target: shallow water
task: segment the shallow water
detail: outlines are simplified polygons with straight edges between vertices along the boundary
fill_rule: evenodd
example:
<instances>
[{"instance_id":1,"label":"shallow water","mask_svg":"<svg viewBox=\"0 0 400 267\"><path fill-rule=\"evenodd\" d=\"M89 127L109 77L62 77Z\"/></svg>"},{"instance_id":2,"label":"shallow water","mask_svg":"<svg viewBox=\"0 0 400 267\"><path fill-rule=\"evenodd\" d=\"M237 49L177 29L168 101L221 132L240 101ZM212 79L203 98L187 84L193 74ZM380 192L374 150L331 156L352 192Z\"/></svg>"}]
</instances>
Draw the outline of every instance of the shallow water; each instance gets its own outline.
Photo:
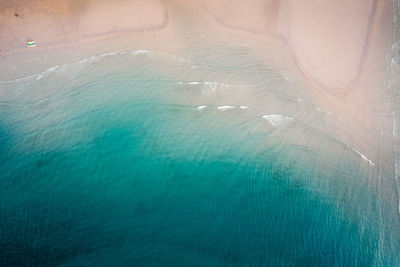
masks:
<instances>
[{"instance_id":1,"label":"shallow water","mask_svg":"<svg viewBox=\"0 0 400 267\"><path fill-rule=\"evenodd\" d=\"M295 84L299 77L275 69L253 55L250 48L233 44L227 49L223 45L207 52L207 58L200 50L188 52L180 57L160 51L146 50L128 50L90 58L71 64L58 66L39 74L20 79L1 82L0 125L0 246L0 265L69 266L261 266L326 265L370 266L399 264L398 219L386 205L385 188L377 187L374 182L377 168L348 145L335 138L338 133L330 118L331 114L307 100L307 91ZM389 183L395 180L383 177Z\"/></svg>"}]
</instances>

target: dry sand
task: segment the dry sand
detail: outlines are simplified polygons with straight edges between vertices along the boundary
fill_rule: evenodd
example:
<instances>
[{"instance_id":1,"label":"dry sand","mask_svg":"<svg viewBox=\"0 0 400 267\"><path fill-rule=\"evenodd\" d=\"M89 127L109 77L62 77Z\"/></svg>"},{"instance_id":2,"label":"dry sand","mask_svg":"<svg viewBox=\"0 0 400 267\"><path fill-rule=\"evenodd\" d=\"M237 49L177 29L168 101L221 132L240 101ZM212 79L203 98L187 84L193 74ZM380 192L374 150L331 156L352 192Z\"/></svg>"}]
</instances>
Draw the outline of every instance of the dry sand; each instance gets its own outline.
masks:
<instances>
[{"instance_id":1,"label":"dry sand","mask_svg":"<svg viewBox=\"0 0 400 267\"><path fill-rule=\"evenodd\" d=\"M0 44L3 53L19 49L26 48L26 41L31 40L35 40L40 47L47 47L57 45L73 45L82 40L99 36L106 36L113 33L124 32L139 32L149 30L155 30L164 28L168 21L168 13L162 3L157 0L138 0L134 1L120 0L116 3L110 3L110 1L102 0L93 1L89 0L72 0L68 1L64 0L59 1L45 0L30 1L24 0L20 1L0 1L0 37L1 35Z\"/></svg>"},{"instance_id":2,"label":"dry sand","mask_svg":"<svg viewBox=\"0 0 400 267\"><path fill-rule=\"evenodd\" d=\"M259 47L277 46L282 47L291 55L292 64L297 67L315 97L315 101L324 109L336 114L343 140L375 161L378 157L378 146L382 146L382 141L391 131L391 117L385 115L391 112L390 102L382 101L390 95L387 89L388 59L392 33L392 0L302 0L253 0L249 1L233 0L195 0L191 1L167 0L138 0L134 1L122 0L113 1L101 0L0 0L0 81L32 71L32 66L22 66L29 60L46 61L41 66L49 65L70 60L75 57L113 51L122 48L150 46L158 46L178 53L184 44L180 40L178 26L171 27L170 21L172 17L180 17L180 12L172 12L172 6L182 6L180 10L191 9L203 19L205 27L214 27L224 34ZM26 48L27 40L35 40L39 45L35 48ZM291 70L292 66L287 63L287 69ZM200 20L196 25L203 25Z\"/></svg>"}]
</instances>

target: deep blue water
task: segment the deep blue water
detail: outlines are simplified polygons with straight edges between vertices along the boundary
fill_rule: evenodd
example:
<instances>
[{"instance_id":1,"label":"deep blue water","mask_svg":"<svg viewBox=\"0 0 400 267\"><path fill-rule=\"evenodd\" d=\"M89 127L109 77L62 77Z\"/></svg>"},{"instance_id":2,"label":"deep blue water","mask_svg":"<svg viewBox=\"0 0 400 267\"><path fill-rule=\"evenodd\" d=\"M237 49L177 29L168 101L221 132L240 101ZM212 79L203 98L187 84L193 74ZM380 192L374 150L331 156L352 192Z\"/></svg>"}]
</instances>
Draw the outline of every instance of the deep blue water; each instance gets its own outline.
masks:
<instances>
[{"instance_id":1,"label":"deep blue water","mask_svg":"<svg viewBox=\"0 0 400 267\"><path fill-rule=\"evenodd\" d=\"M132 62L114 58L80 67L74 66L22 80L2 83L4 92L0 109L0 266L289 266L394 266L399 263L398 235L383 218L386 211L376 188L370 185L368 167L355 153L324 135L310 131L304 125L292 122L275 129L262 119L257 109L236 109L220 111L211 103L203 110L197 110L196 101L186 96L200 94L198 85L183 87L175 76L150 71L149 60L142 58ZM122 61L119 70L104 70L108 60ZM306 146L290 140L293 132L296 140L311 140L314 145Z\"/></svg>"}]
</instances>

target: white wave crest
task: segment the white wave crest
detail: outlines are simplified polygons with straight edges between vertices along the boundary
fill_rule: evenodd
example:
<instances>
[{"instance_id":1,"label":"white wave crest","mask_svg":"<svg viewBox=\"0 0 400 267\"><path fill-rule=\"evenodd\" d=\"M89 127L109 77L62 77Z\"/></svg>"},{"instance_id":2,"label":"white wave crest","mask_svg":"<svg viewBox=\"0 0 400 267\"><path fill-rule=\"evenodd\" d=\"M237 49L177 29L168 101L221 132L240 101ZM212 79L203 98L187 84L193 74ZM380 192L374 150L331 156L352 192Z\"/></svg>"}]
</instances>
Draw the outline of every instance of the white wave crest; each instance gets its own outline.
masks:
<instances>
[{"instance_id":1,"label":"white wave crest","mask_svg":"<svg viewBox=\"0 0 400 267\"><path fill-rule=\"evenodd\" d=\"M354 152L358 155L366 162L371 166L375 166L375 163L368 158L363 154L353 147L349 145L345 145L348 147Z\"/></svg>"},{"instance_id":2,"label":"white wave crest","mask_svg":"<svg viewBox=\"0 0 400 267\"><path fill-rule=\"evenodd\" d=\"M137 49L139 50L134 50L130 52L132 56L133 55L137 55L148 54L154 51L142 49Z\"/></svg>"},{"instance_id":3,"label":"white wave crest","mask_svg":"<svg viewBox=\"0 0 400 267\"><path fill-rule=\"evenodd\" d=\"M56 71L61 71L66 69L71 66L73 66L97 62L103 59L103 58L115 55L123 55L129 53L134 56L138 55L154 53L168 57L175 62L180 63L190 64L194 63L191 60L171 54L166 53L153 50L137 49L135 50L121 50L87 57L74 62L60 65L53 66L43 71L38 73L25 76L20 78L9 80L0 80L0 84L3 83L9 83L25 81L34 80L39 80L47 76L47 75Z\"/></svg>"},{"instance_id":4,"label":"white wave crest","mask_svg":"<svg viewBox=\"0 0 400 267\"><path fill-rule=\"evenodd\" d=\"M58 65L53 67L52 67L46 70L38 75L35 80L37 80L35 81L39 80L48 75L55 72L60 69L60 66Z\"/></svg>"},{"instance_id":5,"label":"white wave crest","mask_svg":"<svg viewBox=\"0 0 400 267\"><path fill-rule=\"evenodd\" d=\"M234 106L225 105L223 106L218 106L217 109L221 111L224 111L229 109L233 109L236 107Z\"/></svg>"},{"instance_id":6,"label":"white wave crest","mask_svg":"<svg viewBox=\"0 0 400 267\"><path fill-rule=\"evenodd\" d=\"M290 117L278 114L269 114L267 115L263 115L262 118L266 120L274 127L278 127L285 123L286 122L290 121L294 121L294 119Z\"/></svg>"}]
</instances>

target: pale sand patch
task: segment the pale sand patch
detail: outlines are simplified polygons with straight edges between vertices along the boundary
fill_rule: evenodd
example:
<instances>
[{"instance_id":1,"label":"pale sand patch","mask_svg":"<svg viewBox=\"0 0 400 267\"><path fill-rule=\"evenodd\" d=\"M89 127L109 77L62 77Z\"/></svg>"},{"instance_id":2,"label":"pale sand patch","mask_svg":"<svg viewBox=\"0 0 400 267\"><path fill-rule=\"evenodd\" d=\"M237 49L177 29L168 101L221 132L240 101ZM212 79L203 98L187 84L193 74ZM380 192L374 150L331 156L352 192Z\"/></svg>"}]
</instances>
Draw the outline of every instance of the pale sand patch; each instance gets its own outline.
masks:
<instances>
[{"instance_id":1,"label":"pale sand patch","mask_svg":"<svg viewBox=\"0 0 400 267\"><path fill-rule=\"evenodd\" d=\"M268 0L264 1L256 0L250 0L246 1L238 0L203 0L205 1L200 1L203 6L217 21L225 26L230 27L234 29L247 31L259 34L277 34L277 19L280 14L280 5L282 1L274 0Z\"/></svg>"},{"instance_id":2,"label":"pale sand patch","mask_svg":"<svg viewBox=\"0 0 400 267\"><path fill-rule=\"evenodd\" d=\"M108 0L98 0L90 2L86 13L80 18L78 30L81 35L85 37L96 36L112 32L129 31L140 31L154 29L159 29L165 26L168 20L168 14L161 2L157 0L139 0L135 1L123 0L116 4L111 6Z\"/></svg>"},{"instance_id":3,"label":"pale sand patch","mask_svg":"<svg viewBox=\"0 0 400 267\"><path fill-rule=\"evenodd\" d=\"M283 1L273 0L230 1L226 0L205 0L198 1L211 16L220 24L231 29L271 37L281 41L288 46L296 62L306 78L310 80L315 86L331 93L342 93L348 91L359 77L362 70L371 37L371 29L376 20L377 12L379 6L391 4L390 0L357 0L321 1L309 0L303 1L287 0ZM392 30L389 24L385 28L380 29L390 35ZM385 16L390 19L393 11L389 9L385 11Z\"/></svg>"},{"instance_id":4,"label":"pale sand patch","mask_svg":"<svg viewBox=\"0 0 400 267\"><path fill-rule=\"evenodd\" d=\"M391 113L392 108L390 100L393 94L388 89L388 79L390 58L389 53L392 40L392 5L391 1L377 1L373 17L369 24L368 34L365 37L365 45L358 61L354 56L354 61L352 65L353 70L347 69L351 75L339 76L340 73L335 71L341 68L346 68L348 59L342 58L340 54L337 55L337 60L331 64L321 64L321 68L326 67L328 72L337 77L338 81L345 81L347 77L351 84L340 93L335 89L336 94L325 94L320 100L328 110L333 110L340 119L340 127L346 132L348 140L354 147L369 158L375 159L382 156L387 157L390 153L392 135L387 133L392 132ZM324 80L324 76L320 76L315 75L316 80L329 81L331 76ZM317 72L316 68L310 69L313 73ZM329 92L329 88L324 88ZM320 50L323 55L323 49Z\"/></svg>"},{"instance_id":5,"label":"pale sand patch","mask_svg":"<svg viewBox=\"0 0 400 267\"><path fill-rule=\"evenodd\" d=\"M304 72L306 76L308 76L321 87L332 92L336 91L340 92L350 87L357 77L368 42L370 28L376 8L376 4L377 0L353 0L319 1L310 0L300 1L290 0L288 7L289 16L287 37L288 43L300 67Z\"/></svg>"}]
</instances>

